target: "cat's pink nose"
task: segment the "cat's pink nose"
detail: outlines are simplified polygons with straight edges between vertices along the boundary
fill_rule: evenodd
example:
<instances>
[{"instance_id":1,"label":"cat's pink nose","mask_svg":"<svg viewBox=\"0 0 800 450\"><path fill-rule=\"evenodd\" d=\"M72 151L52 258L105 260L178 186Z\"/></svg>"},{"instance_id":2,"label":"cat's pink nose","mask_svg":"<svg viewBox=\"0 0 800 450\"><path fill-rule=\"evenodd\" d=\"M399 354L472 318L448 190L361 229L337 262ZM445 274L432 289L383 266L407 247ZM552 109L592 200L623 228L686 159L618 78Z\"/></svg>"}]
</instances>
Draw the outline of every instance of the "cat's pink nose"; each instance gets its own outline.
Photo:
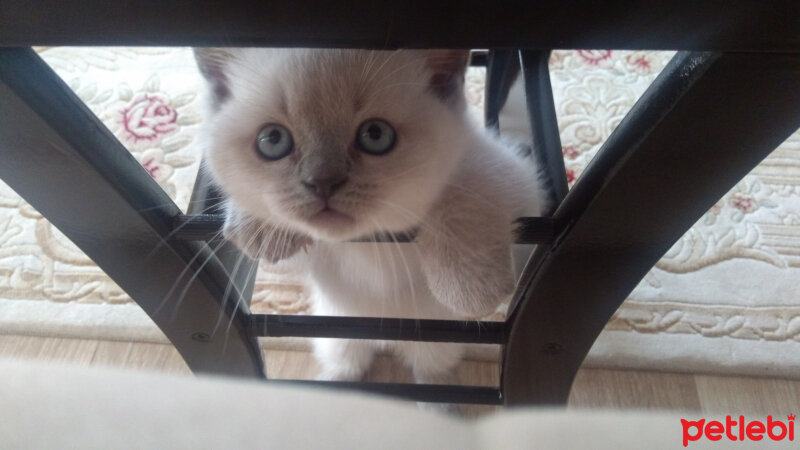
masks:
<instances>
[{"instance_id":1,"label":"cat's pink nose","mask_svg":"<svg viewBox=\"0 0 800 450\"><path fill-rule=\"evenodd\" d=\"M311 176L306 179L302 184L313 193L322 198L327 199L330 197L347 182L347 176L327 177L317 177Z\"/></svg>"}]
</instances>

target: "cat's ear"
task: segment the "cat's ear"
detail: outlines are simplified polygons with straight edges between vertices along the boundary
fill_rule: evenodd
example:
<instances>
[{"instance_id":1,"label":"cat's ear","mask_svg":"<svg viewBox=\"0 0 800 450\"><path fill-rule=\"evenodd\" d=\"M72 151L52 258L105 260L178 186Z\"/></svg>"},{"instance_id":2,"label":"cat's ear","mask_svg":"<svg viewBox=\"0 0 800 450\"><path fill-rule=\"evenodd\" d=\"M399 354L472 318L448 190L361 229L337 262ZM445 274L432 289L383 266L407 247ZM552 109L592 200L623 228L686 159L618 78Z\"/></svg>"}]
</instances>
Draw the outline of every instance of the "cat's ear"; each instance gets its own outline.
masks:
<instances>
[{"instance_id":1,"label":"cat's ear","mask_svg":"<svg viewBox=\"0 0 800 450\"><path fill-rule=\"evenodd\" d=\"M469 58L470 54L469 50L426 50L427 65L431 69L430 90L439 98L448 103L459 103L463 96L463 88L465 72L469 62Z\"/></svg>"},{"instance_id":2,"label":"cat's ear","mask_svg":"<svg viewBox=\"0 0 800 450\"><path fill-rule=\"evenodd\" d=\"M231 93L229 86L229 81L226 73L228 65L232 58L232 52L224 48L203 48L197 47L193 49L195 58L201 73L211 85L214 99L214 104L218 106L230 97Z\"/></svg>"}]
</instances>

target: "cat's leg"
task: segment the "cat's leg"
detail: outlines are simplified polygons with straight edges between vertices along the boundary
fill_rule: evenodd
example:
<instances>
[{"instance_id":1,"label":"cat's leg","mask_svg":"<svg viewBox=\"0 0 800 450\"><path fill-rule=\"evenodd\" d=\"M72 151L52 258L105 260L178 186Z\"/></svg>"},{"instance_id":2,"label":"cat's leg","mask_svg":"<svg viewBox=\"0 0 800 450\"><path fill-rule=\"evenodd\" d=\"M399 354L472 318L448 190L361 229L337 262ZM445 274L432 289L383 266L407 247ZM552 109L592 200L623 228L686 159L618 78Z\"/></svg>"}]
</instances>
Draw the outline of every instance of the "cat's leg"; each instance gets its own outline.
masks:
<instances>
[{"instance_id":1,"label":"cat's leg","mask_svg":"<svg viewBox=\"0 0 800 450\"><path fill-rule=\"evenodd\" d=\"M229 204L226 213L225 222L223 226L223 236L250 257L254 259L264 259L271 263L276 263L292 256L313 242L308 236L291 231L283 227L276 226L242 212Z\"/></svg>"},{"instance_id":2,"label":"cat's leg","mask_svg":"<svg viewBox=\"0 0 800 450\"><path fill-rule=\"evenodd\" d=\"M511 248L514 238L512 220L502 209L483 201L476 201L467 194L450 192L428 215L416 238L422 265L430 289L438 301L460 317L477 318L491 314L502 303L509 299L515 287L515 281L512 267Z\"/></svg>"},{"instance_id":3,"label":"cat's leg","mask_svg":"<svg viewBox=\"0 0 800 450\"><path fill-rule=\"evenodd\" d=\"M403 342L397 344L397 351L404 362L411 368L416 382L424 384L444 384L452 382L454 369L461 359L465 349L463 344L457 343L415 342Z\"/></svg>"},{"instance_id":4,"label":"cat's leg","mask_svg":"<svg viewBox=\"0 0 800 450\"><path fill-rule=\"evenodd\" d=\"M419 384L452 384L455 380L455 369L464 354L465 348L463 344L454 343L402 342L397 345L397 351L404 362L411 367L415 382ZM419 408L441 412L458 413L462 410L459 405L443 403L418 402Z\"/></svg>"},{"instance_id":5,"label":"cat's leg","mask_svg":"<svg viewBox=\"0 0 800 450\"><path fill-rule=\"evenodd\" d=\"M333 381L358 381L362 379L371 365L376 349L375 345L369 341L361 340L322 338L316 338L314 342L314 354L321 367L320 373L317 377L318 380Z\"/></svg>"},{"instance_id":6,"label":"cat's leg","mask_svg":"<svg viewBox=\"0 0 800 450\"><path fill-rule=\"evenodd\" d=\"M313 340L315 357L320 366L320 372L316 379L330 381L357 381L361 380L371 365L374 356L380 346L378 342L369 340L326 338L317 338ZM313 303L313 314L323 316L343 316L353 315L351 308L347 307L350 296L346 294L334 295L336 291L335 286L312 283L310 287L310 297Z\"/></svg>"}]
</instances>

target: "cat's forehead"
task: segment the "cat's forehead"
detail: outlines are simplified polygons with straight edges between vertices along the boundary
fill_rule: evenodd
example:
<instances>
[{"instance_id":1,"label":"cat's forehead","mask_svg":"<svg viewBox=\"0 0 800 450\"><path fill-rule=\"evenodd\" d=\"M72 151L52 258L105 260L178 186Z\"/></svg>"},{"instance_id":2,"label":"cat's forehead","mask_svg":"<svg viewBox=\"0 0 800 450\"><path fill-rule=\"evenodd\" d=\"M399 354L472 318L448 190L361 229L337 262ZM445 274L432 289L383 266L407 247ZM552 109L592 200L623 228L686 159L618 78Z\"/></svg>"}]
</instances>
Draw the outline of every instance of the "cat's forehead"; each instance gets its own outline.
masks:
<instances>
[{"instance_id":1,"label":"cat's forehead","mask_svg":"<svg viewBox=\"0 0 800 450\"><path fill-rule=\"evenodd\" d=\"M411 52L392 51L299 49L247 49L241 60L240 76L247 78L246 87L261 85L265 90L276 89L280 101L295 109L335 108L356 109L367 104L377 96L384 98L412 91L415 86L424 88L424 62Z\"/></svg>"}]
</instances>

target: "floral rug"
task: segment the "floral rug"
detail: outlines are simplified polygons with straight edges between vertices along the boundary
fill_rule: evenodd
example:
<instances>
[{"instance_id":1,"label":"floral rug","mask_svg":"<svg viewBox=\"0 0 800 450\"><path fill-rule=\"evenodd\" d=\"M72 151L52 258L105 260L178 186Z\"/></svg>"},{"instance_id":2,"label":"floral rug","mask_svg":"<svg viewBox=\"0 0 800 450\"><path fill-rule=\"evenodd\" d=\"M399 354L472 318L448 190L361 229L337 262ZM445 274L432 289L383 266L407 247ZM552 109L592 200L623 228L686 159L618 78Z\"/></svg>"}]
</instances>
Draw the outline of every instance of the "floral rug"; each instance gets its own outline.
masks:
<instances>
[{"instance_id":1,"label":"floral rug","mask_svg":"<svg viewBox=\"0 0 800 450\"><path fill-rule=\"evenodd\" d=\"M611 320L587 359L587 366L800 377L800 232L800 134L796 133L723 198L665 254ZM38 48L40 54L126 146L149 173L183 209L187 206L199 162L196 133L202 122L200 92L202 84L189 49L180 48ZM159 330L129 297L56 229L5 185L0 184L0 333L142 341L166 341ZM550 65L565 161L572 184L606 139L673 54L665 52L589 51L554 51ZM308 306L301 276L263 266L259 272L252 304L255 312L307 313ZM467 95L476 118L482 117L483 70L470 68L467 79Z\"/></svg>"}]
</instances>

